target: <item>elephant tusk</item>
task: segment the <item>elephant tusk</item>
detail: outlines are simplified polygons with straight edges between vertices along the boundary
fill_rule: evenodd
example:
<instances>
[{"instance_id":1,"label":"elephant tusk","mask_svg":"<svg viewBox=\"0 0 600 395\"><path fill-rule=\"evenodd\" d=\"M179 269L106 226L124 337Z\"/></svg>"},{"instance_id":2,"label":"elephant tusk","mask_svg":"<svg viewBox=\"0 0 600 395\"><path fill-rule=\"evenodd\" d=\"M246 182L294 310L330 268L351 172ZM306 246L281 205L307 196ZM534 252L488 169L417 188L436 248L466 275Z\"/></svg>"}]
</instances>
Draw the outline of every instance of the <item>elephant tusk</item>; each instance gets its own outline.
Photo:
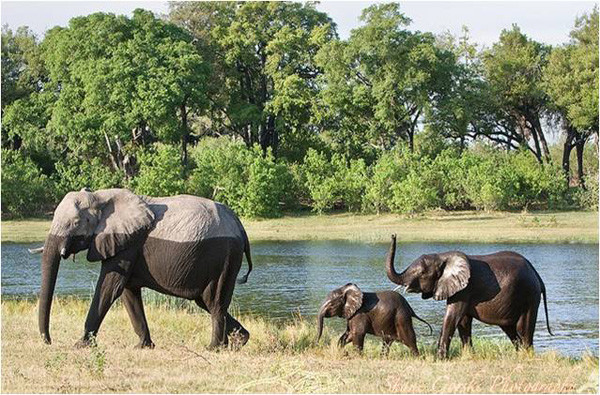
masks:
<instances>
[{"instance_id":1,"label":"elephant tusk","mask_svg":"<svg viewBox=\"0 0 600 395\"><path fill-rule=\"evenodd\" d=\"M404 292L404 287L403 285L399 285L397 286L392 290L395 292L397 292L400 288L400 292L399 293L403 294Z\"/></svg>"},{"instance_id":2,"label":"elephant tusk","mask_svg":"<svg viewBox=\"0 0 600 395\"><path fill-rule=\"evenodd\" d=\"M44 246L36 248L28 249L28 252L32 254L41 254L45 248L43 247Z\"/></svg>"}]
</instances>

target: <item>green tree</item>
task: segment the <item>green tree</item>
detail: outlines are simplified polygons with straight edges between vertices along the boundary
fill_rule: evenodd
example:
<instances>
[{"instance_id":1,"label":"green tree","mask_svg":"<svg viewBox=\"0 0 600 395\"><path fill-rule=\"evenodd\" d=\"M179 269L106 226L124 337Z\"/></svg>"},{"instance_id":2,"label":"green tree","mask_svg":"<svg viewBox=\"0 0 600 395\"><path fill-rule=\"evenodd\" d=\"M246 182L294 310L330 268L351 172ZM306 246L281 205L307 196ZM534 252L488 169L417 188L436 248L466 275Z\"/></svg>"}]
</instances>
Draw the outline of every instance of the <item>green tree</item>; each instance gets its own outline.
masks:
<instances>
[{"instance_id":1,"label":"green tree","mask_svg":"<svg viewBox=\"0 0 600 395\"><path fill-rule=\"evenodd\" d=\"M157 140L169 143L182 143L181 156L185 165L189 138L187 115L192 110L197 110L206 106L203 85L210 71L192 43L192 38L181 28L156 18L151 12L137 9L132 18L100 13L71 19L67 28L58 27L48 31L41 45L42 55L49 76L39 91L13 103L6 109L9 134L27 135L27 145L45 145L59 153L56 160L72 163L99 158L104 166L112 166L114 171L131 178L135 172L135 153L137 149Z\"/></svg>"},{"instance_id":2,"label":"green tree","mask_svg":"<svg viewBox=\"0 0 600 395\"><path fill-rule=\"evenodd\" d=\"M221 134L234 134L242 137L248 146L257 143L266 151L267 147L272 147L274 152L294 150L294 143L311 139L307 125L310 118L312 99L317 92L314 80L320 71L315 65L313 59L318 49L335 35L335 28L327 15L316 10L313 3L273 2L172 2L169 19L190 30L197 40L197 44L214 63L215 77L210 88L211 108L211 124Z\"/></svg>"},{"instance_id":3,"label":"green tree","mask_svg":"<svg viewBox=\"0 0 600 395\"><path fill-rule=\"evenodd\" d=\"M491 130L488 135L492 137L498 134L510 147L515 143L528 149L534 154L539 163L550 161L548 146L542 126L541 119L548 106L548 98L542 87L542 72L547 60L551 48L528 38L516 24L510 29L502 31L498 42L483 54L484 76L489 86L493 100L497 101L491 108L493 117L502 120L497 123L500 128Z\"/></svg>"},{"instance_id":4,"label":"green tree","mask_svg":"<svg viewBox=\"0 0 600 395\"><path fill-rule=\"evenodd\" d=\"M576 148L578 167L578 178L581 186L584 186L583 157L585 143L591 135L598 134L598 82L598 64L599 60L598 31L599 16L597 5L592 12L577 19L575 23L575 27L571 32L571 43L553 49L547 66L544 71L544 86L550 97L553 105L562 118L564 131L566 136L563 151L562 164L568 183L570 172L570 156L572 149Z\"/></svg>"},{"instance_id":5,"label":"green tree","mask_svg":"<svg viewBox=\"0 0 600 395\"><path fill-rule=\"evenodd\" d=\"M166 144L155 143L151 148L141 151L139 155L140 169L139 174L132 180L131 185L136 193L144 195L155 196L172 196L182 193L185 189L184 169L179 159L178 151L175 146Z\"/></svg>"},{"instance_id":6,"label":"green tree","mask_svg":"<svg viewBox=\"0 0 600 395\"><path fill-rule=\"evenodd\" d=\"M417 125L427 107L435 96L448 87L451 68L454 63L453 54L436 46L435 37L430 33L411 32L407 28L411 21L400 10L396 2L366 7L361 17L364 25L352 31L351 36L347 42L331 42L319 53L318 62L325 72L321 97L322 109L321 118L330 124L331 134L338 134L337 142L347 141L356 145L354 139L346 139L353 134L361 137L363 144L372 144L381 149L387 149L395 145L398 140L405 140L412 151Z\"/></svg>"},{"instance_id":7,"label":"green tree","mask_svg":"<svg viewBox=\"0 0 600 395\"><path fill-rule=\"evenodd\" d=\"M2 170L1 174L2 194L2 212L17 216L29 216L43 212L43 210L54 203L56 196L54 196L51 182L29 158L18 151L6 149L2 149Z\"/></svg>"},{"instance_id":8,"label":"green tree","mask_svg":"<svg viewBox=\"0 0 600 395\"><path fill-rule=\"evenodd\" d=\"M20 134L12 132L7 126L5 120L5 109L17 100L25 99L33 92L39 91L47 77L37 37L25 26L19 28L14 32L6 25L2 25L1 41L2 53L1 62L2 66L1 79L1 111L3 120L2 125L2 146L17 149L21 147L23 139ZM37 113L30 115L35 117Z\"/></svg>"}]
</instances>

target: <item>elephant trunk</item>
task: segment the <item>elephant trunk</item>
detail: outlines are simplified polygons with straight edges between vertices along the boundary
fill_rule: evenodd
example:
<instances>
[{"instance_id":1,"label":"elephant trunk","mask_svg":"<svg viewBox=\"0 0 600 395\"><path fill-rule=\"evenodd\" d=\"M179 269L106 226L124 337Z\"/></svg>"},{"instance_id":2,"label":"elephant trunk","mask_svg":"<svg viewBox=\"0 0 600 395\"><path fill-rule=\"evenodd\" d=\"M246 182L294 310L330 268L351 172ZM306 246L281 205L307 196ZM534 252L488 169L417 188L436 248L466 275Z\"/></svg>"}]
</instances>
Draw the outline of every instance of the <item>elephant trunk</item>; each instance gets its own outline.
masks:
<instances>
[{"instance_id":1,"label":"elephant trunk","mask_svg":"<svg viewBox=\"0 0 600 395\"><path fill-rule=\"evenodd\" d=\"M392 242L387 256L386 265L386 272L389 279L393 282L400 285L404 285L403 280L404 275L406 271L401 274L397 273L394 267L394 263L396 247L396 235L392 235Z\"/></svg>"},{"instance_id":2,"label":"elephant trunk","mask_svg":"<svg viewBox=\"0 0 600 395\"><path fill-rule=\"evenodd\" d=\"M40 333L45 343L51 344L51 340L49 330L49 324L51 307L57 276L59 266L61 258L61 251L64 247L60 239L53 235L49 235L44 247L42 258L42 275L41 288L39 298L39 312L38 321Z\"/></svg>"},{"instance_id":3,"label":"elephant trunk","mask_svg":"<svg viewBox=\"0 0 600 395\"><path fill-rule=\"evenodd\" d=\"M320 310L318 314L318 328L317 341L318 343L322 335L324 322L324 318L326 313L326 309L329 302L330 301L326 301L320 309Z\"/></svg>"}]
</instances>

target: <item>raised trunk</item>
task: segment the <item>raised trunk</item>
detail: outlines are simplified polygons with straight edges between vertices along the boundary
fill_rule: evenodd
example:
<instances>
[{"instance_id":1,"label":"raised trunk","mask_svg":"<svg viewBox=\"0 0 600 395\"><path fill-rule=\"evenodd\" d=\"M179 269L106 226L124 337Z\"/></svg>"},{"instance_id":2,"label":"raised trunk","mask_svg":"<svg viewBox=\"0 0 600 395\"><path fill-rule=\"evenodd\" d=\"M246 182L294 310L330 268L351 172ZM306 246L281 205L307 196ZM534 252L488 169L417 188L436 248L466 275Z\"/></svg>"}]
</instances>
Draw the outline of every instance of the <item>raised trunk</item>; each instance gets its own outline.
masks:
<instances>
[{"instance_id":1,"label":"raised trunk","mask_svg":"<svg viewBox=\"0 0 600 395\"><path fill-rule=\"evenodd\" d=\"M403 284L402 282L403 274L398 274L395 270L394 266L394 262L396 246L396 239L395 234L392 238L392 242L387 256L386 265L386 272L389 279L393 282L397 284Z\"/></svg>"},{"instance_id":2,"label":"raised trunk","mask_svg":"<svg viewBox=\"0 0 600 395\"><path fill-rule=\"evenodd\" d=\"M327 303L325 303L321 308L318 315L318 333L317 342L319 341L322 335L324 320L325 314L325 310Z\"/></svg>"},{"instance_id":3,"label":"raised trunk","mask_svg":"<svg viewBox=\"0 0 600 395\"><path fill-rule=\"evenodd\" d=\"M45 343L51 344L51 340L49 330L50 313L59 265L61 260L60 251L62 247L59 239L52 235L49 235L44 246L42 258L42 275L41 288L39 298L39 312L38 321L40 333Z\"/></svg>"}]
</instances>

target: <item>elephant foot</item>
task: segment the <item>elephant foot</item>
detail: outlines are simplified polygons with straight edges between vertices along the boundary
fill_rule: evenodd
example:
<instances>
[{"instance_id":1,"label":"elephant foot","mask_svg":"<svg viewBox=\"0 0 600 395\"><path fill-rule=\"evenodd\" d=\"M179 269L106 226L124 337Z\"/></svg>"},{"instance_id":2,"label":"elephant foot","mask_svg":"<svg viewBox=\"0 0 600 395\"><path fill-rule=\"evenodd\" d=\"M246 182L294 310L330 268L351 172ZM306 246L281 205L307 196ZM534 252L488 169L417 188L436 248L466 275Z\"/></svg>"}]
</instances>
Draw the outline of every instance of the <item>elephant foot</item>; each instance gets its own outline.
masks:
<instances>
[{"instance_id":1,"label":"elephant foot","mask_svg":"<svg viewBox=\"0 0 600 395\"><path fill-rule=\"evenodd\" d=\"M136 349L153 349L155 348L155 344L150 340L143 340L134 347Z\"/></svg>"},{"instance_id":2,"label":"elephant foot","mask_svg":"<svg viewBox=\"0 0 600 395\"><path fill-rule=\"evenodd\" d=\"M244 330L234 330L230 335L230 340L231 348L235 350L239 350L242 347L248 342L250 335L248 331Z\"/></svg>"},{"instance_id":3,"label":"elephant foot","mask_svg":"<svg viewBox=\"0 0 600 395\"><path fill-rule=\"evenodd\" d=\"M75 343L74 347L77 348L87 348L96 346L97 344L94 338L86 338L84 337Z\"/></svg>"},{"instance_id":4,"label":"elephant foot","mask_svg":"<svg viewBox=\"0 0 600 395\"><path fill-rule=\"evenodd\" d=\"M216 342L212 341L207 347L207 350L210 351L214 352L218 352L227 348L228 344L226 343L220 342Z\"/></svg>"}]
</instances>

